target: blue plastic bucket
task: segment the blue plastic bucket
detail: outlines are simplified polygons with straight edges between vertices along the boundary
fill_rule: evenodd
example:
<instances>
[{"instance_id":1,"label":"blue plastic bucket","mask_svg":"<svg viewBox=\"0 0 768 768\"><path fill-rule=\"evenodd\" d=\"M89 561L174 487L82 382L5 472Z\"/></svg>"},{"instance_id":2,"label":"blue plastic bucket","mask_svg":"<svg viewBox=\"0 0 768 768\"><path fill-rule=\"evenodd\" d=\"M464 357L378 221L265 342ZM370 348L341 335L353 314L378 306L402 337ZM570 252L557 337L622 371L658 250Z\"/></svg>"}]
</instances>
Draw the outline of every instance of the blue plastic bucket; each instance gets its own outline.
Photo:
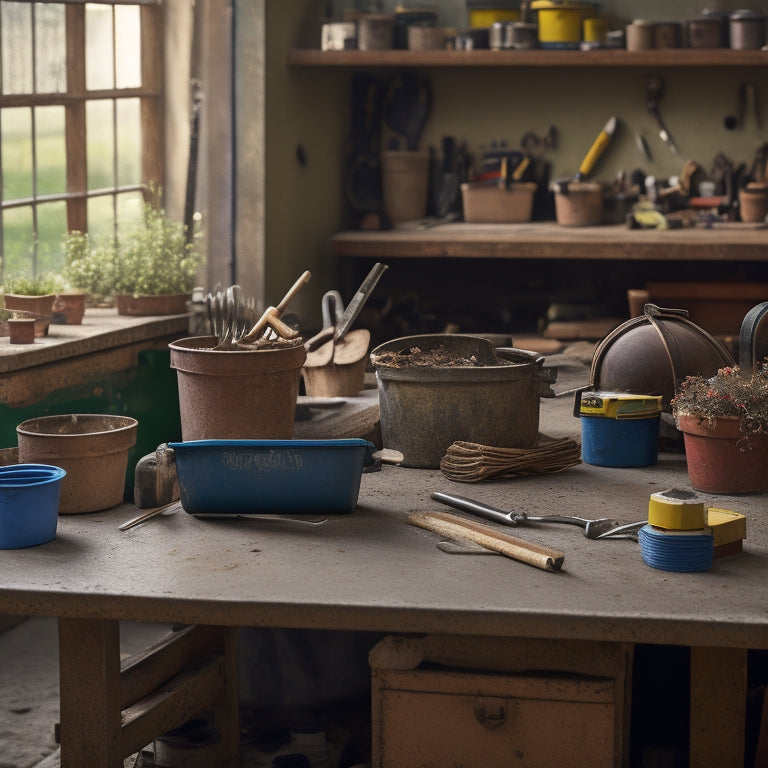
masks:
<instances>
[{"instance_id":1,"label":"blue plastic bucket","mask_svg":"<svg viewBox=\"0 0 768 768\"><path fill-rule=\"evenodd\" d=\"M18 464L0 467L0 549L13 549L34 546L55 539L58 519L60 489L62 480L67 473L59 467L40 464Z\"/></svg>"},{"instance_id":2,"label":"blue plastic bucket","mask_svg":"<svg viewBox=\"0 0 768 768\"><path fill-rule=\"evenodd\" d=\"M653 465L657 462L661 404L662 397L614 393L590 392L581 394L578 414L582 420L582 460L587 464L610 467L637 467Z\"/></svg>"}]
</instances>

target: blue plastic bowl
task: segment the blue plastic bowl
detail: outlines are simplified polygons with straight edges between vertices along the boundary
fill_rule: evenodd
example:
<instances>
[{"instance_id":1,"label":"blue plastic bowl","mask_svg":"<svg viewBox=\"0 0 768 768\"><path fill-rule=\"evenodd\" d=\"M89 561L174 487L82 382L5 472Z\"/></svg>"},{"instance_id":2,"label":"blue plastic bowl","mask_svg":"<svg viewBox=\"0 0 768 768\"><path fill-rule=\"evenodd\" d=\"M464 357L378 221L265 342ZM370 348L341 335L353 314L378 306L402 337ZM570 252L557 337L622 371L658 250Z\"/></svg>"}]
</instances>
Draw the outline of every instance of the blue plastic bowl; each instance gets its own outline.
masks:
<instances>
[{"instance_id":1,"label":"blue plastic bowl","mask_svg":"<svg viewBox=\"0 0 768 768\"><path fill-rule=\"evenodd\" d=\"M59 467L40 464L18 464L0 467L0 549L13 549L34 546L55 539L58 519L60 489L62 480L67 473Z\"/></svg>"},{"instance_id":2,"label":"blue plastic bowl","mask_svg":"<svg viewBox=\"0 0 768 768\"><path fill-rule=\"evenodd\" d=\"M189 514L318 514L351 513L357 505L362 472L379 466L373 456L374 444L362 439L340 439L336 440L203 440L169 443L174 452L182 506Z\"/></svg>"}]
</instances>

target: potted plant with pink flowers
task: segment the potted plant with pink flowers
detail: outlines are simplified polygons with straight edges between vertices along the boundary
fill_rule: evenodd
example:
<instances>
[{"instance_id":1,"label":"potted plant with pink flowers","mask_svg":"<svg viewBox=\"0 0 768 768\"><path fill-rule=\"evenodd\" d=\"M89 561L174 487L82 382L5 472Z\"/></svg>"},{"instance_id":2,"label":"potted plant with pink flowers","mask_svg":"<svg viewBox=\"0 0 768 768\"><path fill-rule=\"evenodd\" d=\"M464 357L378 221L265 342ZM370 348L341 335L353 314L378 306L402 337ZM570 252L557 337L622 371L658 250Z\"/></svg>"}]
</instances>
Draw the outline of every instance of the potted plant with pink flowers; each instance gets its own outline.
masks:
<instances>
[{"instance_id":1,"label":"potted plant with pink flowers","mask_svg":"<svg viewBox=\"0 0 768 768\"><path fill-rule=\"evenodd\" d=\"M683 381L671 403L676 424L684 436L687 466L691 483L697 490L715 493L742 493L768 490L768 357L751 372L742 371L738 366L721 367L713 377L689 376Z\"/></svg>"}]
</instances>

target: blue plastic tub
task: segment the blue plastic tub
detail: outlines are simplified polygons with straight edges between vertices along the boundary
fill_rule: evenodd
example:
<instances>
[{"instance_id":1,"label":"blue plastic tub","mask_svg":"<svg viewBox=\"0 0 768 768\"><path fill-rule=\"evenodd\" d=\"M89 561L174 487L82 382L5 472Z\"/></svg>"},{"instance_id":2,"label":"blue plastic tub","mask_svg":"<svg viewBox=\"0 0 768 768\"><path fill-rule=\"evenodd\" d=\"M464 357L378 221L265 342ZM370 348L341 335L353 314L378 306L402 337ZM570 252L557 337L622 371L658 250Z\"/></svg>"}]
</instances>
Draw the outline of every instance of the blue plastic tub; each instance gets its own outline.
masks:
<instances>
[{"instance_id":1,"label":"blue plastic tub","mask_svg":"<svg viewBox=\"0 0 768 768\"><path fill-rule=\"evenodd\" d=\"M362 472L380 467L373 455L374 445L361 439L341 439L337 440L203 440L169 443L174 452L182 505L189 514L318 514L351 513L357 505Z\"/></svg>"},{"instance_id":2,"label":"blue plastic tub","mask_svg":"<svg viewBox=\"0 0 768 768\"><path fill-rule=\"evenodd\" d=\"M13 549L34 546L56 539L61 482L66 473L62 468L40 464L18 464L0 467L0 549Z\"/></svg>"}]
</instances>

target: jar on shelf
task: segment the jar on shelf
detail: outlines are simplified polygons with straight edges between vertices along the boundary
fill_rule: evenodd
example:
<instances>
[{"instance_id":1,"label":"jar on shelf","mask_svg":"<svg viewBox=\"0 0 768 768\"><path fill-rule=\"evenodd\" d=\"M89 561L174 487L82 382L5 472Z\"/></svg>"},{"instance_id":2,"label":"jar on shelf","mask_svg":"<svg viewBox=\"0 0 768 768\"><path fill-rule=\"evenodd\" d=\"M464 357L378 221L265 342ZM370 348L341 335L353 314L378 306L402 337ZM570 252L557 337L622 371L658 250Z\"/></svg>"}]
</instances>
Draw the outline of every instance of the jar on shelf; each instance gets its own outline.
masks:
<instances>
[{"instance_id":1,"label":"jar on shelf","mask_svg":"<svg viewBox=\"0 0 768 768\"><path fill-rule=\"evenodd\" d=\"M766 17L764 13L747 9L734 11L729 17L730 39L730 47L735 50L761 49L766 44Z\"/></svg>"}]
</instances>

